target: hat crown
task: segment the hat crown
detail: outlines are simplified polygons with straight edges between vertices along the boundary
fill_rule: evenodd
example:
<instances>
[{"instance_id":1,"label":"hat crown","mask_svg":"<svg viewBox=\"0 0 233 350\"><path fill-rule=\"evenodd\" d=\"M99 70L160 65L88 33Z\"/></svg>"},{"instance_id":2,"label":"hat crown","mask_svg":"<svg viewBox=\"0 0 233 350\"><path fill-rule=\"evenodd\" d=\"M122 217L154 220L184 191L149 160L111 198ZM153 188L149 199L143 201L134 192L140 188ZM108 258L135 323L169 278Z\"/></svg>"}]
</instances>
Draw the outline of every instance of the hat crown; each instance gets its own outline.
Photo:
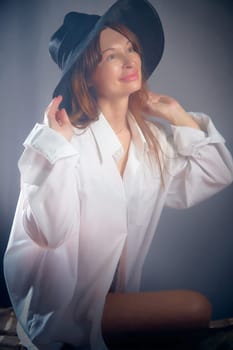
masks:
<instances>
[{"instance_id":1,"label":"hat crown","mask_svg":"<svg viewBox=\"0 0 233 350\"><path fill-rule=\"evenodd\" d=\"M70 113L72 109L70 83L71 74L75 63L80 58L94 38L100 34L104 27L116 24L121 24L127 28L136 35L142 49L142 62L144 77L147 80L158 64L162 56L164 47L164 35L162 25L158 13L148 0L118 0L101 16L90 14L74 12L70 12L65 16L63 24L54 34L50 40L49 49L52 58L62 71L62 76L53 93L53 97L60 95L64 97L60 108L65 108Z\"/></svg>"},{"instance_id":2,"label":"hat crown","mask_svg":"<svg viewBox=\"0 0 233 350\"><path fill-rule=\"evenodd\" d=\"M52 58L59 68L63 70L69 57L75 49L82 45L86 38L93 29L100 18L100 16L87 14L86 13L70 12L65 16L63 24L53 35L50 40L49 47L49 51Z\"/></svg>"}]
</instances>

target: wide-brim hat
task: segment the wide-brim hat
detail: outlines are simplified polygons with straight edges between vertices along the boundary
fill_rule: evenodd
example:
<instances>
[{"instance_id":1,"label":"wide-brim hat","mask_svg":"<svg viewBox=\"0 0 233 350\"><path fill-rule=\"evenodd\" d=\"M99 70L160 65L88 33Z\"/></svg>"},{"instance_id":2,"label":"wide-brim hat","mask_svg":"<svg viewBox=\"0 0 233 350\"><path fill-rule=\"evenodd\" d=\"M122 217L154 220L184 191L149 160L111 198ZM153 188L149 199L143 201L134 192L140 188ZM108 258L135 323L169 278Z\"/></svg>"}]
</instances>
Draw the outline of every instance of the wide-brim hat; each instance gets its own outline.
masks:
<instances>
[{"instance_id":1,"label":"wide-brim hat","mask_svg":"<svg viewBox=\"0 0 233 350\"><path fill-rule=\"evenodd\" d=\"M64 96L61 106L66 108L68 113L71 112L70 90L70 74L75 63L83 53L89 44L101 31L105 26L113 24L121 24L125 26L137 36L142 50L142 60L145 79L148 79L155 69L160 61L164 50L164 34L162 25L158 14L154 7L146 0L117 0L102 16L76 12L70 12L65 16L63 24L52 36L49 45L49 51L52 58L62 71L62 75L60 80L53 93L53 97L60 95Z\"/></svg>"}]
</instances>

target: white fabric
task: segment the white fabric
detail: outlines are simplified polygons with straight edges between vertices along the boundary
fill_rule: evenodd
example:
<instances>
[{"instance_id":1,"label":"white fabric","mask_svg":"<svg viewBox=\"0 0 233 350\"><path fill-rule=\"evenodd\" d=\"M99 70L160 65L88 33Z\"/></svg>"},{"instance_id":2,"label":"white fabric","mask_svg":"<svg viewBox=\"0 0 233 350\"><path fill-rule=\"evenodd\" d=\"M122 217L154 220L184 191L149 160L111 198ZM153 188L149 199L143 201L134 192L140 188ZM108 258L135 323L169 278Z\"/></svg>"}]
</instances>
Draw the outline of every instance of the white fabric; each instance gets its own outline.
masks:
<instances>
[{"instance_id":1,"label":"white fabric","mask_svg":"<svg viewBox=\"0 0 233 350\"><path fill-rule=\"evenodd\" d=\"M21 191L4 262L5 275L10 296L19 321L18 332L23 344L30 349L50 350L59 349L64 342L76 345L78 349L107 350L101 335L101 319L104 302L112 281L117 266L120 260L115 290L123 292L135 291L139 290L143 264L164 205L179 208L191 206L209 197L231 183L233 178L233 167L232 158L224 144L224 140L215 128L209 117L203 114L192 114L204 131L183 127L171 127L172 134L169 142L163 131L150 123L151 128L157 137L162 149L164 179L165 187L161 186L158 166L155 161L151 167L149 160L147 143L133 117L129 116L132 138L127 165L122 179L117 168L116 162L122 155L122 146L104 116L100 114L99 119L83 131L77 129L70 143L64 138L46 125L37 124L24 143L25 149L19 163L21 175Z\"/></svg>"}]
</instances>

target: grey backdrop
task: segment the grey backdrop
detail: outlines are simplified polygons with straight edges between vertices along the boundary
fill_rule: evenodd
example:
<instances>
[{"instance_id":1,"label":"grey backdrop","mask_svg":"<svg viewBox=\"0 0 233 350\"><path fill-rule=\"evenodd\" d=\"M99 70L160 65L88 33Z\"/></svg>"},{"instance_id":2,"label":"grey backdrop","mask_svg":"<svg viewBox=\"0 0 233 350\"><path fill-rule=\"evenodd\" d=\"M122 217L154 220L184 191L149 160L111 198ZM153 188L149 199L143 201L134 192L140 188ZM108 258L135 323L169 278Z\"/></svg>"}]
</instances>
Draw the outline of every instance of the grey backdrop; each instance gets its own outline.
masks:
<instances>
[{"instance_id":1,"label":"grey backdrop","mask_svg":"<svg viewBox=\"0 0 233 350\"><path fill-rule=\"evenodd\" d=\"M17 162L22 150L22 143L35 122L42 120L45 107L49 103L52 91L59 77L59 71L50 58L47 49L50 36L60 25L66 12L73 10L100 14L115 1L111 0L20 0L4 0L0 6L0 79L1 83L0 98L1 121L0 154L1 170L0 193L0 227L1 261L7 242L19 191L19 177ZM233 0L151 0L152 4L157 8L164 26L166 41L164 57L159 67L150 80L150 87L158 92L172 95L180 101L187 110L207 112L211 116L217 127L224 136L231 151L233 151L232 113L233 91L233 54L232 50L233 36ZM145 264L142 287L145 290L156 290L176 288L191 288L205 293L214 304L214 318L233 317L233 185L219 194L198 206L182 211L165 209L148 257ZM9 304L5 288L3 276L1 271L1 306Z\"/></svg>"}]
</instances>

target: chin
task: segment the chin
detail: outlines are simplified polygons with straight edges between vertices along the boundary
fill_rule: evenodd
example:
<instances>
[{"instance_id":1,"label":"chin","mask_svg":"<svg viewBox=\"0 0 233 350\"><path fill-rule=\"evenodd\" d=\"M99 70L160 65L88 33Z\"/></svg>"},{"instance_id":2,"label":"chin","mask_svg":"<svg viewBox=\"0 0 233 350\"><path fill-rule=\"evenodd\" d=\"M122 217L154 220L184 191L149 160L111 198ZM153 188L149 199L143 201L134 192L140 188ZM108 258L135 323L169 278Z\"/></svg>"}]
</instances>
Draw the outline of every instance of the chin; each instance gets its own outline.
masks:
<instances>
[{"instance_id":1,"label":"chin","mask_svg":"<svg viewBox=\"0 0 233 350\"><path fill-rule=\"evenodd\" d=\"M132 82L128 84L127 89L128 90L130 94L135 92L141 89L142 85L141 81L139 80L135 80L137 81L132 81Z\"/></svg>"},{"instance_id":2,"label":"chin","mask_svg":"<svg viewBox=\"0 0 233 350\"><path fill-rule=\"evenodd\" d=\"M129 96L130 95L140 90L141 88L141 84L136 84L138 85L134 84L136 85L130 89L132 91L129 92Z\"/></svg>"}]
</instances>

